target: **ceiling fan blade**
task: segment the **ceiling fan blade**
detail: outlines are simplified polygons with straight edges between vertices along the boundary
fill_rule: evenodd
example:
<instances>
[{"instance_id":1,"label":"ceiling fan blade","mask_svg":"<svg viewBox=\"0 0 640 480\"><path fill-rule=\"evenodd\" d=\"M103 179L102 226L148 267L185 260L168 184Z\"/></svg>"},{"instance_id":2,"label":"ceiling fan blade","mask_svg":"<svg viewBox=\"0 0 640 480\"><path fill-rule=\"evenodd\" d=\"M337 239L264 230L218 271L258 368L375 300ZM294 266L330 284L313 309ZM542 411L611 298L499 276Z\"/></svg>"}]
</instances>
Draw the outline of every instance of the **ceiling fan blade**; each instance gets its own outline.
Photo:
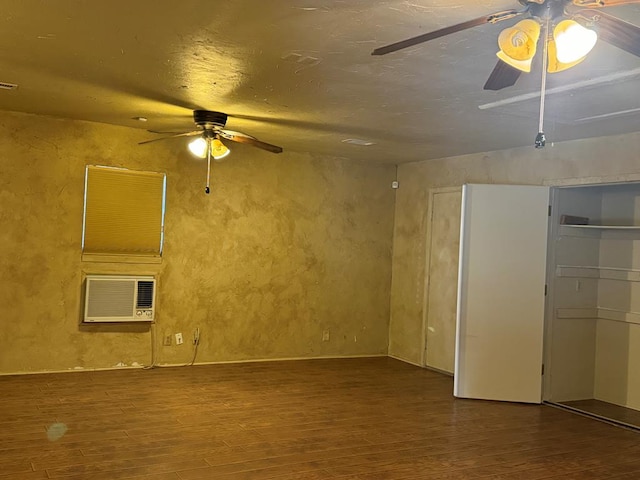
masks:
<instances>
[{"instance_id":1,"label":"ceiling fan blade","mask_svg":"<svg viewBox=\"0 0 640 480\"><path fill-rule=\"evenodd\" d=\"M187 131L166 131L154 130L148 129L147 132L156 134L169 135L177 135L185 133L191 133L191 131L185 132Z\"/></svg>"},{"instance_id":2,"label":"ceiling fan blade","mask_svg":"<svg viewBox=\"0 0 640 480\"><path fill-rule=\"evenodd\" d=\"M200 135L202 134L202 130L197 130L199 131L194 131L182 133L175 134L170 136L162 137L149 140L140 142L138 144L140 145L154 142L178 137L183 137Z\"/></svg>"},{"instance_id":3,"label":"ceiling fan blade","mask_svg":"<svg viewBox=\"0 0 640 480\"><path fill-rule=\"evenodd\" d=\"M251 136L242 133L229 130L221 130L217 133L222 137L227 140L251 145L273 153L280 153L283 151L282 147L263 142Z\"/></svg>"},{"instance_id":4,"label":"ceiling fan blade","mask_svg":"<svg viewBox=\"0 0 640 480\"><path fill-rule=\"evenodd\" d=\"M499 59L496 65L484 86L484 90L491 90L495 91L512 86L517 82L522 72L516 69Z\"/></svg>"},{"instance_id":5,"label":"ceiling fan blade","mask_svg":"<svg viewBox=\"0 0 640 480\"><path fill-rule=\"evenodd\" d=\"M580 7L593 8L601 8L620 5L631 4L636 4L640 3L640 0L573 0L573 4Z\"/></svg>"},{"instance_id":6,"label":"ceiling fan blade","mask_svg":"<svg viewBox=\"0 0 640 480\"><path fill-rule=\"evenodd\" d=\"M640 28L619 18L605 13L601 11L589 10L580 10L577 15L593 22L598 29L598 34L600 39L636 56L640 57Z\"/></svg>"},{"instance_id":7,"label":"ceiling fan blade","mask_svg":"<svg viewBox=\"0 0 640 480\"><path fill-rule=\"evenodd\" d=\"M378 48L372 51L372 55L383 55L438 38L454 33L488 23L495 23L499 21L506 20L522 14L525 11L509 10L508 11L500 12L480 17L461 23L430 32L414 37Z\"/></svg>"}]
</instances>

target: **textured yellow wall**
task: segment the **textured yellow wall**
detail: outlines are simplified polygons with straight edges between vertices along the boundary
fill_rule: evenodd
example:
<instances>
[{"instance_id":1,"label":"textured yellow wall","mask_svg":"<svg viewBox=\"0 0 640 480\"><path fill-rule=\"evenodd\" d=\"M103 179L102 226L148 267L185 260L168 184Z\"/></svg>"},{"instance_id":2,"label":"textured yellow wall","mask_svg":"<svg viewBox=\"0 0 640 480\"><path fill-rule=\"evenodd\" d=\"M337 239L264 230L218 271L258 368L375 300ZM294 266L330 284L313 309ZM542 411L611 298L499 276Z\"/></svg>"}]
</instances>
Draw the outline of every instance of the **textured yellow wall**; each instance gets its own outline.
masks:
<instances>
[{"instance_id":1,"label":"textured yellow wall","mask_svg":"<svg viewBox=\"0 0 640 480\"><path fill-rule=\"evenodd\" d=\"M286 152L278 156L239 144L224 162L214 164L211 196L204 195L206 164L189 156L180 140L138 146L136 142L149 138L145 131L20 114L1 113L0 118L0 373L108 367L151 363L151 332L147 326L107 325L79 326L82 274L95 273L158 274L156 361L171 364L189 362L192 355L191 336L197 326L203 332L197 362L304 357L387 354L394 202L395 192L389 188L396 168ZM81 262L81 243L84 165L90 163L166 172L168 182L164 260L161 265L118 265ZM162 336L182 331L186 341L182 346L161 346ZM330 341L321 341L324 330L330 330Z\"/></svg>"},{"instance_id":2,"label":"textured yellow wall","mask_svg":"<svg viewBox=\"0 0 640 480\"><path fill-rule=\"evenodd\" d=\"M460 186L467 183L504 184L562 184L640 180L640 132L626 135L551 144L541 150L530 147L400 165L398 173L400 184L396 201L389 343L389 354L416 364L421 364L426 268L426 252L428 196L430 188ZM450 289L457 289L457 285L451 283Z\"/></svg>"}]
</instances>

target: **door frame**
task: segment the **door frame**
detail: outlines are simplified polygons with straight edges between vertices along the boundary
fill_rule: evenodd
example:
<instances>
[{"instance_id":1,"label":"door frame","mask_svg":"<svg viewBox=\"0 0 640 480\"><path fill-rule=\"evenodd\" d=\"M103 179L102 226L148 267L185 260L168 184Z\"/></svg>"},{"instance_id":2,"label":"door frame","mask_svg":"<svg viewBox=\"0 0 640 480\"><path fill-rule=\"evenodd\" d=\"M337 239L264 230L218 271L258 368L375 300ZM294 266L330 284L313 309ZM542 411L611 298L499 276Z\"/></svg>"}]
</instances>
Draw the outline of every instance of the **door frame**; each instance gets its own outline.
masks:
<instances>
[{"instance_id":1,"label":"door frame","mask_svg":"<svg viewBox=\"0 0 640 480\"><path fill-rule=\"evenodd\" d=\"M551 352L551 347L553 340L553 329L555 318L554 308L555 304L555 297L556 241L559 225L560 213L557 198L559 188L602 187L629 184L640 184L640 174L629 174L623 175L596 176L572 178L550 179L544 181L542 185L550 187L550 220L548 233L547 254L547 277L546 281L547 291L544 324L543 359L544 373L542 377L542 398L544 402L554 403L551 379L553 368L553 358Z\"/></svg>"},{"instance_id":2,"label":"door frame","mask_svg":"<svg viewBox=\"0 0 640 480\"><path fill-rule=\"evenodd\" d=\"M454 193L459 192L462 196L462 185L459 186L430 188L428 191L428 198L426 224L427 227L425 239L425 262L422 310L421 352L421 367L432 368L426 365L426 337L428 325L429 289L431 277L430 272L432 245L433 206L435 195L445 193ZM452 373L434 369L447 375L453 376Z\"/></svg>"},{"instance_id":3,"label":"door frame","mask_svg":"<svg viewBox=\"0 0 640 480\"><path fill-rule=\"evenodd\" d=\"M556 259L557 245L557 238L559 229L561 212L558 203L558 189L570 188L593 187L608 185L604 183L579 182L580 179L570 179L563 182L545 182L545 186L549 187L550 195L548 236L547 243L547 272L545 284L547 292L546 298L544 322L543 353L542 398L543 402L553 402L552 380L553 364L552 348L555 317L555 289L557 263ZM619 182L614 182L609 185L613 185Z\"/></svg>"}]
</instances>

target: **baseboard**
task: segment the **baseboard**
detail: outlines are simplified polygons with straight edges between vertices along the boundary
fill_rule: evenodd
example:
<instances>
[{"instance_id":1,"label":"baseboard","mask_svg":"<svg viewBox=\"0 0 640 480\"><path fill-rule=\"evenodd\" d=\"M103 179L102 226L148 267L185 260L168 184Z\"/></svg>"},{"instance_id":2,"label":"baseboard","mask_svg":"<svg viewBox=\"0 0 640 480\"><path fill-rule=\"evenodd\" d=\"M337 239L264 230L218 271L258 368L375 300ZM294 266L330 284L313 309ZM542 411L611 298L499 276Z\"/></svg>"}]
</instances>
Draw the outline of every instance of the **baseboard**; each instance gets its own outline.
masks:
<instances>
[{"instance_id":1,"label":"baseboard","mask_svg":"<svg viewBox=\"0 0 640 480\"><path fill-rule=\"evenodd\" d=\"M165 368L191 366L190 363L163 363L154 365L139 365L90 368L82 368L76 367L72 369L60 370L26 371L24 372L0 373L0 377L5 376L32 375L44 374L73 373L121 370L146 369L158 367ZM195 362L192 366L217 365L275 362L290 361L315 360L344 359L371 358L389 357L385 354L364 354L362 355L328 356L300 357L290 357L263 359L249 359L206 362Z\"/></svg>"},{"instance_id":2,"label":"baseboard","mask_svg":"<svg viewBox=\"0 0 640 480\"><path fill-rule=\"evenodd\" d=\"M194 366L207 365L222 365L235 364L258 363L275 362L292 361L315 360L344 359L371 358L389 357L385 354L366 354L362 355L332 356L297 357L285 357L281 358L259 359L230 360L226 361L200 362L193 363ZM192 364L157 364L156 367L181 367Z\"/></svg>"},{"instance_id":3,"label":"baseboard","mask_svg":"<svg viewBox=\"0 0 640 480\"><path fill-rule=\"evenodd\" d=\"M389 354L388 357L406 363L422 368L424 368L424 366L420 364L401 357L394 355Z\"/></svg>"},{"instance_id":4,"label":"baseboard","mask_svg":"<svg viewBox=\"0 0 640 480\"><path fill-rule=\"evenodd\" d=\"M454 374L450 372L436 368L428 366L427 366L422 367L433 372L437 373L451 377L454 377Z\"/></svg>"},{"instance_id":5,"label":"baseboard","mask_svg":"<svg viewBox=\"0 0 640 480\"><path fill-rule=\"evenodd\" d=\"M388 355L388 357L409 364L428 370L444 375L452 377L455 375L453 373L449 372L429 366L421 365L418 363L410 361L401 357L400 357L393 355Z\"/></svg>"},{"instance_id":6,"label":"baseboard","mask_svg":"<svg viewBox=\"0 0 640 480\"><path fill-rule=\"evenodd\" d=\"M29 371L0 373L0 377L7 376L30 375L52 374L65 373L73 373L92 372L103 371L126 370L135 370L149 368L144 365L130 366L99 367L83 368L85 367L77 367L64 370L51 370Z\"/></svg>"}]
</instances>

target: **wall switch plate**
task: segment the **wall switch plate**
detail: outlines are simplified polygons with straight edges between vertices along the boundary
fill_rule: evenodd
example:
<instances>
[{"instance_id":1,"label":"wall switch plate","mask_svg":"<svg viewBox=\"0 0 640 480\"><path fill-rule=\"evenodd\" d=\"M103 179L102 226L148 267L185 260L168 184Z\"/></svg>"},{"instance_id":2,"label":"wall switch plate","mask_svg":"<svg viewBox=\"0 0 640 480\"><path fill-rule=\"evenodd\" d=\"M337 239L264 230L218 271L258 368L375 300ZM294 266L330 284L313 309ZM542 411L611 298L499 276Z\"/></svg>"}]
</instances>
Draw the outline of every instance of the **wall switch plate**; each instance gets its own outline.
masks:
<instances>
[{"instance_id":1,"label":"wall switch plate","mask_svg":"<svg viewBox=\"0 0 640 480\"><path fill-rule=\"evenodd\" d=\"M163 345L166 346L171 346L172 344L172 336L170 335L165 335L164 339L163 340Z\"/></svg>"},{"instance_id":2,"label":"wall switch plate","mask_svg":"<svg viewBox=\"0 0 640 480\"><path fill-rule=\"evenodd\" d=\"M176 345L180 345L184 342L183 341L182 333L176 333L175 336L176 341Z\"/></svg>"},{"instance_id":3,"label":"wall switch plate","mask_svg":"<svg viewBox=\"0 0 640 480\"><path fill-rule=\"evenodd\" d=\"M328 342L330 339L330 334L329 330L324 330L322 336L322 341L324 342Z\"/></svg>"}]
</instances>

